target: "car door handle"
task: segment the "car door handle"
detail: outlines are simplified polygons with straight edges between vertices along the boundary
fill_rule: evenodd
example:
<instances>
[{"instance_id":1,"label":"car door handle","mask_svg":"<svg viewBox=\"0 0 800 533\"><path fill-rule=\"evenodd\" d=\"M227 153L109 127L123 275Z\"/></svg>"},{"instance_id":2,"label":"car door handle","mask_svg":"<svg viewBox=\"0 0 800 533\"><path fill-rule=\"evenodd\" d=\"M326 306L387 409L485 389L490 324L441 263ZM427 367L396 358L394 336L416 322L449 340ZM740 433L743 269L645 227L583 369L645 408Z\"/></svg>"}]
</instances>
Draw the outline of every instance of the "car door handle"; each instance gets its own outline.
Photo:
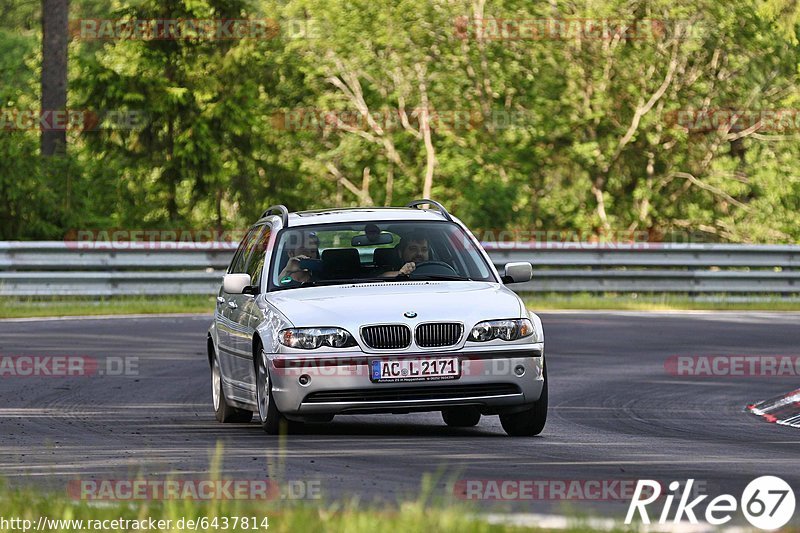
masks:
<instances>
[{"instance_id":1,"label":"car door handle","mask_svg":"<svg viewBox=\"0 0 800 533\"><path fill-rule=\"evenodd\" d=\"M233 309L239 308L238 307L238 306L234 300L230 300L229 302L228 300L228 306Z\"/></svg>"}]
</instances>

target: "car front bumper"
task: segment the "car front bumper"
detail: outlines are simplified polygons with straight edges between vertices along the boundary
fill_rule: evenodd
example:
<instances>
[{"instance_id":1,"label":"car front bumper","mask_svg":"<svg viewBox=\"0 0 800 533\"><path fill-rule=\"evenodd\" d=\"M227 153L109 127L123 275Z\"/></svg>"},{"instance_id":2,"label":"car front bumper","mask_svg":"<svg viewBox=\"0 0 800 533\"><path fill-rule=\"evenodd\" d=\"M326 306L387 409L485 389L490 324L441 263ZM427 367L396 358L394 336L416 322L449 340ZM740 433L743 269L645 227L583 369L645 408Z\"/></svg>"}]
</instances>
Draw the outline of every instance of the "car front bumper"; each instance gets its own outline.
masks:
<instances>
[{"instance_id":1,"label":"car front bumper","mask_svg":"<svg viewBox=\"0 0 800 533\"><path fill-rule=\"evenodd\" d=\"M544 361L543 344L539 343L491 349L432 353L368 354L357 352L306 355L290 354L275 354L271 356L270 374L274 401L281 412L291 417L354 413L432 411L459 405L477 406L485 415L511 411L531 405L541 397L544 384ZM377 359L432 358L438 357L459 357L461 374L457 379L376 383L370 380L370 362Z\"/></svg>"}]
</instances>

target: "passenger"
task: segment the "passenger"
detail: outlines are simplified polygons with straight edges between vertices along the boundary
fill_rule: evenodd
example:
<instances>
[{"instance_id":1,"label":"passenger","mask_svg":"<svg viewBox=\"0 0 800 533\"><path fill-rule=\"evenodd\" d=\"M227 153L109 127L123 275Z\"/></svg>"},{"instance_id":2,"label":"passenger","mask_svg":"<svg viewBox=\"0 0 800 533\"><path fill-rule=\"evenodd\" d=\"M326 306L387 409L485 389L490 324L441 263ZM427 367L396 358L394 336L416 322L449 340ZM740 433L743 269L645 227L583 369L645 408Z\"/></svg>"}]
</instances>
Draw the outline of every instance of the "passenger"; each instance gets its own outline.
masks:
<instances>
[{"instance_id":1,"label":"passenger","mask_svg":"<svg viewBox=\"0 0 800 533\"><path fill-rule=\"evenodd\" d=\"M404 264L398 271L389 271L381 274L381 277L395 277L399 275L409 275L415 270L418 263L423 263L429 261L429 247L427 238L420 232L416 232L401 238L400 242L397 247L401 259Z\"/></svg>"},{"instance_id":2,"label":"passenger","mask_svg":"<svg viewBox=\"0 0 800 533\"><path fill-rule=\"evenodd\" d=\"M290 260L279 274L278 278L280 285L285 285L293 282L303 283L311 281L313 276L312 272L306 269L300 268L300 261L306 259L319 259L319 239L315 233L312 232L306 235L299 234L296 242L287 243L286 253Z\"/></svg>"}]
</instances>

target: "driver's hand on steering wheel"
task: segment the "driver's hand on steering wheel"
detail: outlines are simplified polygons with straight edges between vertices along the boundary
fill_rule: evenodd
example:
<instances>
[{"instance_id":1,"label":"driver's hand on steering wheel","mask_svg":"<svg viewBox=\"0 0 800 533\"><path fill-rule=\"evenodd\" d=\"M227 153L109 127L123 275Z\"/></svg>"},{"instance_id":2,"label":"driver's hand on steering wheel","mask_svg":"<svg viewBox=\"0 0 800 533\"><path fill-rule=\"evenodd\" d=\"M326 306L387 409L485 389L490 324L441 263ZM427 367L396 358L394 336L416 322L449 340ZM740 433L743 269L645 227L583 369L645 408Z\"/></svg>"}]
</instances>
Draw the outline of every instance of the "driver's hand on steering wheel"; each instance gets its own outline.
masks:
<instances>
[{"instance_id":1,"label":"driver's hand on steering wheel","mask_svg":"<svg viewBox=\"0 0 800 533\"><path fill-rule=\"evenodd\" d=\"M404 264L400 270L398 271L398 275L409 275L415 270L416 266L414 262L409 262Z\"/></svg>"}]
</instances>

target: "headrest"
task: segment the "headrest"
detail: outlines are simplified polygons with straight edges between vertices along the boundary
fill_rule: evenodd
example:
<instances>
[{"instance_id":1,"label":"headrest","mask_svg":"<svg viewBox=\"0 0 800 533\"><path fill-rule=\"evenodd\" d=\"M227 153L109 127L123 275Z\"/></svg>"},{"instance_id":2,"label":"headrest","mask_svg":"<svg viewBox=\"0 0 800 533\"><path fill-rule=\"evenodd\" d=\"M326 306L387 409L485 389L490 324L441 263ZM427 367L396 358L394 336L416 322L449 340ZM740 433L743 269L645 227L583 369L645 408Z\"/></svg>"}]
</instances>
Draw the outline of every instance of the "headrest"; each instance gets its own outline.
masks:
<instances>
[{"instance_id":1,"label":"headrest","mask_svg":"<svg viewBox=\"0 0 800 533\"><path fill-rule=\"evenodd\" d=\"M374 251L373 260L374 264L379 267L387 267L394 268L399 267L401 261L398 253L395 248L376 248Z\"/></svg>"},{"instance_id":2,"label":"headrest","mask_svg":"<svg viewBox=\"0 0 800 533\"><path fill-rule=\"evenodd\" d=\"M327 249L323 251L321 257L323 264L323 268L325 277L330 279L343 278L353 278L358 276L361 269L361 265L358 251L354 248L338 248L336 249Z\"/></svg>"}]
</instances>

